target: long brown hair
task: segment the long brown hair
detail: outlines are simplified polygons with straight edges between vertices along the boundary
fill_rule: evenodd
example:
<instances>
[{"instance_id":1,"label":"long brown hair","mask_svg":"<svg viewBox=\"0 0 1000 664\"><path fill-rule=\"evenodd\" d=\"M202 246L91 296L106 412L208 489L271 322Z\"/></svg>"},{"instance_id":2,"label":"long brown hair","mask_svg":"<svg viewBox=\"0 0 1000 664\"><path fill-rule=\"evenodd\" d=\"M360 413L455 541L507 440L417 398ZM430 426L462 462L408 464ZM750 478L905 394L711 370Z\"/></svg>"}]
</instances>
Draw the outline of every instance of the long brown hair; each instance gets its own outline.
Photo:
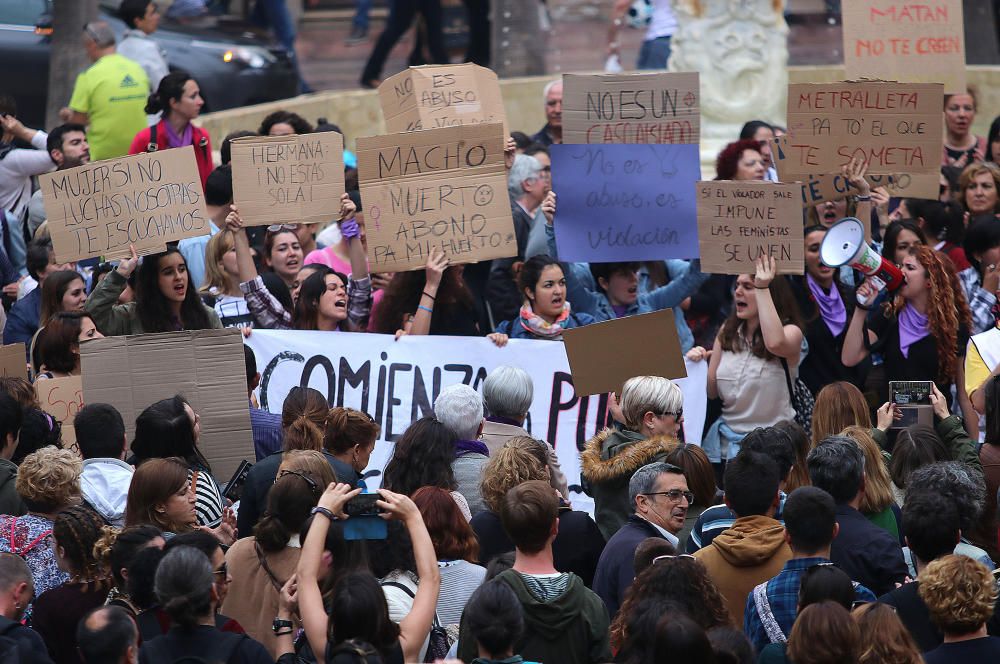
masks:
<instances>
[{"instance_id":1,"label":"long brown hair","mask_svg":"<svg viewBox=\"0 0 1000 664\"><path fill-rule=\"evenodd\" d=\"M859 509L863 514L879 514L893 503L894 499L891 486L891 480L885 459L880 448L870 434L870 426L855 426L846 427L840 434L855 440L865 457L865 488Z\"/></svg>"},{"instance_id":2,"label":"long brown hair","mask_svg":"<svg viewBox=\"0 0 1000 664\"><path fill-rule=\"evenodd\" d=\"M86 284L84 277L74 270L61 270L48 275L41 285L41 305L39 321L40 327L44 327L53 315L62 310L62 300L73 281L80 280L85 289Z\"/></svg>"},{"instance_id":3,"label":"long brown hair","mask_svg":"<svg viewBox=\"0 0 1000 664\"><path fill-rule=\"evenodd\" d=\"M188 463L177 457L150 459L139 465L132 478L127 495L126 504L125 523L126 527L144 524L154 525L166 531L178 533L178 526L182 527L180 532L191 529L194 524L173 524L166 521L156 508L187 485L189 481Z\"/></svg>"},{"instance_id":4,"label":"long brown hair","mask_svg":"<svg viewBox=\"0 0 1000 664\"><path fill-rule=\"evenodd\" d=\"M312 388L296 386L290 390L283 404L282 411L283 451L302 449L321 450L325 429L329 411L328 401L319 391Z\"/></svg>"},{"instance_id":5,"label":"long brown hair","mask_svg":"<svg viewBox=\"0 0 1000 664\"><path fill-rule=\"evenodd\" d=\"M839 381L824 386L816 396L813 413L812 426L812 447L825 437L834 435L848 427L856 425L870 429L872 425L869 407L861 391L853 384L843 381Z\"/></svg>"},{"instance_id":6,"label":"long brown hair","mask_svg":"<svg viewBox=\"0 0 1000 664\"><path fill-rule=\"evenodd\" d=\"M413 494L412 499L422 516L439 559L459 559L474 563L478 562L479 544L475 533L465 518L450 492L436 487L422 487Z\"/></svg>"},{"instance_id":7,"label":"long brown hair","mask_svg":"<svg viewBox=\"0 0 1000 664\"><path fill-rule=\"evenodd\" d=\"M798 664L840 664L846 662L857 662L860 649L860 631L847 609L834 601L828 600L805 607L798 615L788 639L788 658Z\"/></svg>"},{"instance_id":8,"label":"long brown hair","mask_svg":"<svg viewBox=\"0 0 1000 664\"><path fill-rule=\"evenodd\" d=\"M948 256L922 244L911 248L909 253L923 266L930 285L930 296L927 300L927 313L929 330L936 342L939 380L950 383L955 381L957 362L957 341L960 324L971 331L971 313L964 294L956 275L955 267ZM885 317L898 315L907 302L901 294L897 294L893 300L885 305Z\"/></svg>"},{"instance_id":9,"label":"long brown hair","mask_svg":"<svg viewBox=\"0 0 1000 664\"><path fill-rule=\"evenodd\" d=\"M792 324L802 328L803 324L801 315L793 292L785 277L778 275L770 284L769 289L779 318L783 325ZM724 351L736 352L744 349L744 341L742 335L743 321L737 317L736 309L734 306L732 311L724 323L719 333L720 343ZM759 324L750 343L750 349L753 355L772 361L778 357L767 351Z\"/></svg>"},{"instance_id":10,"label":"long brown hair","mask_svg":"<svg viewBox=\"0 0 1000 664\"><path fill-rule=\"evenodd\" d=\"M923 660L918 647L909 631L899 618L894 607L880 602L871 602L854 609L852 614L860 630L860 650L858 654L858 664L922 664Z\"/></svg>"}]
</instances>

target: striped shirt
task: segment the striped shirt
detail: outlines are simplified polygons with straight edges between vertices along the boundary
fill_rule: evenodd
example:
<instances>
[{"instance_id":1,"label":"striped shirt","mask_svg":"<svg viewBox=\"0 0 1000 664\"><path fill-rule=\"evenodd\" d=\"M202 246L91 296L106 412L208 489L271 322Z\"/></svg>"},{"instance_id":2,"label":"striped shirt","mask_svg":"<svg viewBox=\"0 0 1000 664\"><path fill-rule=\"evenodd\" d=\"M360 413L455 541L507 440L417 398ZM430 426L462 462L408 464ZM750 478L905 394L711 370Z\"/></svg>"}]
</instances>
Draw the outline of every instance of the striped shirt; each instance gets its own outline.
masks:
<instances>
[{"instance_id":1,"label":"striped shirt","mask_svg":"<svg viewBox=\"0 0 1000 664\"><path fill-rule=\"evenodd\" d=\"M485 577L486 571L484 567L461 560L438 562L441 580L437 608L438 621L444 626L459 624L466 604L473 593L482 583Z\"/></svg>"},{"instance_id":2,"label":"striped shirt","mask_svg":"<svg viewBox=\"0 0 1000 664\"><path fill-rule=\"evenodd\" d=\"M707 508L699 517L688 537L685 547L687 553L693 553L710 545L714 537L732 527L737 517L735 513L723 503ZM779 505L774 515L774 519L783 523L782 515L785 501L787 496L784 491L779 491Z\"/></svg>"},{"instance_id":3,"label":"striped shirt","mask_svg":"<svg viewBox=\"0 0 1000 664\"><path fill-rule=\"evenodd\" d=\"M531 595L540 602L548 603L553 601L563 595L567 590L572 575L568 573L562 573L539 575L526 574L518 572Z\"/></svg>"},{"instance_id":4,"label":"striped shirt","mask_svg":"<svg viewBox=\"0 0 1000 664\"><path fill-rule=\"evenodd\" d=\"M219 488L211 474L204 470L195 468L189 471L188 478L194 487L196 500L195 509L199 526L218 527L222 520L224 501ZM197 480L193 475L197 471Z\"/></svg>"}]
</instances>

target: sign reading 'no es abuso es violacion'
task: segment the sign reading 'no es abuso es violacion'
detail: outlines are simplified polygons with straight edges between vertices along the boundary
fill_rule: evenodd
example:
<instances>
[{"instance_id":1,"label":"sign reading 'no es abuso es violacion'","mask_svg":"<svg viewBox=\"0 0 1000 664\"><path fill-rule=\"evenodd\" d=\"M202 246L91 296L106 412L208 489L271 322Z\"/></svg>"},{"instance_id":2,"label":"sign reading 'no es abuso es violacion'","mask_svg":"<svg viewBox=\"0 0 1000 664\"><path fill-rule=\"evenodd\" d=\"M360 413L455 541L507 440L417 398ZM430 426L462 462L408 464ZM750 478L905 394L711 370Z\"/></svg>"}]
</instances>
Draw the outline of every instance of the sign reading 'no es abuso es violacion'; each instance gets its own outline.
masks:
<instances>
[{"instance_id":1,"label":"sign reading 'no es abuso es violacion'","mask_svg":"<svg viewBox=\"0 0 1000 664\"><path fill-rule=\"evenodd\" d=\"M553 188L558 194L558 204L554 224L560 260L606 262L613 261L660 260L667 258L694 258L698 256L696 217L695 186L700 176L698 145L586 145L562 144L551 146Z\"/></svg>"},{"instance_id":2,"label":"sign reading 'no es abuso es violacion'","mask_svg":"<svg viewBox=\"0 0 1000 664\"><path fill-rule=\"evenodd\" d=\"M315 223L326 222L336 218L340 209L340 198L344 191L343 136L336 132L321 132L301 135L241 138L232 142L232 157L234 200L246 225L256 226L286 223Z\"/></svg>"},{"instance_id":3,"label":"sign reading 'no es abuso es violacion'","mask_svg":"<svg viewBox=\"0 0 1000 664\"><path fill-rule=\"evenodd\" d=\"M453 127L358 139L358 171L362 199L365 205L368 258L372 271L405 271L423 268L431 251L439 247L453 262L464 263L516 255L517 249L508 194L503 152L504 137L501 123Z\"/></svg>"},{"instance_id":4,"label":"sign reading 'no es abuso es violacion'","mask_svg":"<svg viewBox=\"0 0 1000 664\"><path fill-rule=\"evenodd\" d=\"M754 274L756 260L763 255L772 256L776 261L778 272L784 274L804 274L804 254L801 203L801 184L782 184L754 181L707 181L697 183L698 229L702 268L706 272L721 274Z\"/></svg>"},{"instance_id":5,"label":"sign reading 'no es abuso es violacion'","mask_svg":"<svg viewBox=\"0 0 1000 664\"><path fill-rule=\"evenodd\" d=\"M140 255L164 251L165 243L208 233L209 224L204 202L203 191L192 145L103 161L41 175L39 180L57 261L66 262L101 256L112 258L127 256L131 243Z\"/></svg>"}]
</instances>

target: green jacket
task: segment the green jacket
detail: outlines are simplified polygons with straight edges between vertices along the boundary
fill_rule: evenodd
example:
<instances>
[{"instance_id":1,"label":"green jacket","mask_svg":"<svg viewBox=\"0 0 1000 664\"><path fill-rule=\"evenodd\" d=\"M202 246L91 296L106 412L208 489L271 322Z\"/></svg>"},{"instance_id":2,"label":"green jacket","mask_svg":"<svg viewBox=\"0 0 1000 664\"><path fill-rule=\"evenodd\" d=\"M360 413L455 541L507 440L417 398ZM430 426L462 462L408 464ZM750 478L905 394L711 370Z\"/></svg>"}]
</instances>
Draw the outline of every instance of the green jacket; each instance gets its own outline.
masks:
<instances>
[{"instance_id":1,"label":"green jacket","mask_svg":"<svg viewBox=\"0 0 1000 664\"><path fill-rule=\"evenodd\" d=\"M0 514L19 516L26 513L26 508L15 488L17 471L17 465L6 459L0 459Z\"/></svg>"},{"instance_id":2,"label":"green jacket","mask_svg":"<svg viewBox=\"0 0 1000 664\"><path fill-rule=\"evenodd\" d=\"M976 445L966 432L962 418L956 415L950 415L936 423L935 428L936 432L951 452L951 459L965 463L976 470L982 475L983 471L982 464L976 450ZM888 446L887 434L876 428L872 430L872 435L877 444L884 450Z\"/></svg>"},{"instance_id":3,"label":"green jacket","mask_svg":"<svg viewBox=\"0 0 1000 664\"><path fill-rule=\"evenodd\" d=\"M647 438L634 431L607 428L600 432L588 441L581 455L581 474L586 492L595 499L595 521L607 541L623 526L634 509L629 500L629 481L636 470L647 464L664 460L679 444L675 438L663 436Z\"/></svg>"},{"instance_id":4,"label":"green jacket","mask_svg":"<svg viewBox=\"0 0 1000 664\"><path fill-rule=\"evenodd\" d=\"M135 311L135 303L118 304L118 299L126 285L126 279L116 270L112 270L96 287L86 301L85 308L99 330L106 336L136 335L146 333ZM223 325L214 309L203 305L211 329L222 329Z\"/></svg>"},{"instance_id":5,"label":"green jacket","mask_svg":"<svg viewBox=\"0 0 1000 664\"><path fill-rule=\"evenodd\" d=\"M515 644L514 650L527 660L537 662L567 664L602 664L613 660L609 640L609 616L603 601L593 592L585 587L582 579L572 574L566 591L554 600L545 603L536 599L525 584L519 572L512 569L500 573L496 579L507 584L519 599L524 612L525 631L519 643ZM458 656L462 661L471 662L478 654L476 642L463 614L460 630Z\"/></svg>"}]
</instances>

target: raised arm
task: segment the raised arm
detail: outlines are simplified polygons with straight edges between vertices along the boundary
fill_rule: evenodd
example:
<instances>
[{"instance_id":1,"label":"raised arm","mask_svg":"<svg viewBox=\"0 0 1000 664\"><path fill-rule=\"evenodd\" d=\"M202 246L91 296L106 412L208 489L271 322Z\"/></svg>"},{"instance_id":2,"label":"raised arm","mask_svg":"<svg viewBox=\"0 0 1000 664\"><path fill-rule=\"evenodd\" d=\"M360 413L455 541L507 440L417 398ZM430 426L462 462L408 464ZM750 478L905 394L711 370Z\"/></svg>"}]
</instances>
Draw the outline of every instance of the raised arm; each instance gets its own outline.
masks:
<instances>
[{"instance_id":1,"label":"raised arm","mask_svg":"<svg viewBox=\"0 0 1000 664\"><path fill-rule=\"evenodd\" d=\"M127 280L138 264L138 256L133 245L130 245L130 257L121 261L115 270L110 273L99 283L85 303L85 309L90 315L98 329L107 336L126 334L131 331L131 320L134 314L129 306L117 304L119 297L127 284Z\"/></svg>"},{"instance_id":2,"label":"raised arm","mask_svg":"<svg viewBox=\"0 0 1000 664\"><path fill-rule=\"evenodd\" d=\"M234 204L231 211L226 217L226 228L233 234L239 278L242 283L252 281L259 276L254 262L247 234L238 210Z\"/></svg>"},{"instance_id":3,"label":"raised arm","mask_svg":"<svg viewBox=\"0 0 1000 664\"><path fill-rule=\"evenodd\" d=\"M857 294L859 302L854 311L843 343L841 361L845 366L852 367L863 361L869 354L868 348L878 340L877 336L866 327L866 320L870 305L874 300L878 291L867 278L858 289Z\"/></svg>"},{"instance_id":4,"label":"raised arm","mask_svg":"<svg viewBox=\"0 0 1000 664\"><path fill-rule=\"evenodd\" d=\"M353 489L347 484L339 484L331 483L320 498L318 504L319 511L315 514L301 551L296 573L299 611L308 642L314 653L326 653L328 618L319 584L318 573L332 516L342 519L348 518L343 510L349 499L360 493L361 489ZM336 565L342 561L332 561Z\"/></svg>"},{"instance_id":5,"label":"raised arm","mask_svg":"<svg viewBox=\"0 0 1000 664\"><path fill-rule=\"evenodd\" d=\"M275 296L268 291L258 273L254 261L247 234L238 211L234 206L226 219L226 230L233 233L234 247L237 257L237 267L240 283L240 288L244 295L247 305L258 325L266 329L290 329L292 325L292 316Z\"/></svg>"},{"instance_id":6,"label":"raised arm","mask_svg":"<svg viewBox=\"0 0 1000 664\"><path fill-rule=\"evenodd\" d=\"M428 335L430 328L436 296L440 285L443 274L451 261L442 249L436 247L431 250L425 267L426 281L417 309L412 318L412 325L406 334L413 335Z\"/></svg>"},{"instance_id":7,"label":"raised arm","mask_svg":"<svg viewBox=\"0 0 1000 664\"><path fill-rule=\"evenodd\" d=\"M379 489L382 499L375 503L384 510L383 517L389 519L397 519L405 524L411 539L419 583L412 607L406 617L399 623L400 631L400 639L405 661L418 661L420 650L430 630L436 609L440 586L440 576L434 547L420 512L410 498L384 489Z\"/></svg>"},{"instance_id":8,"label":"raised arm","mask_svg":"<svg viewBox=\"0 0 1000 664\"><path fill-rule=\"evenodd\" d=\"M360 227L355 218L356 206L346 193L341 196L340 227L342 236L348 240L348 253L352 271L351 278L355 280L360 281L369 277L369 272L367 259L361 238Z\"/></svg>"},{"instance_id":9,"label":"raised arm","mask_svg":"<svg viewBox=\"0 0 1000 664\"><path fill-rule=\"evenodd\" d=\"M760 329L766 349L771 353L785 359L794 366L798 362L801 351L803 335L801 329L795 325L785 325L780 319L770 292L769 287L776 275L776 262L772 256L762 256L757 260L754 280Z\"/></svg>"},{"instance_id":10,"label":"raised arm","mask_svg":"<svg viewBox=\"0 0 1000 664\"><path fill-rule=\"evenodd\" d=\"M857 203L855 215L863 224L865 241L871 241L871 221L872 205L871 186L865 178L867 164L863 159L853 158L849 164L844 167L844 175L852 186L859 190L856 199Z\"/></svg>"}]
</instances>

